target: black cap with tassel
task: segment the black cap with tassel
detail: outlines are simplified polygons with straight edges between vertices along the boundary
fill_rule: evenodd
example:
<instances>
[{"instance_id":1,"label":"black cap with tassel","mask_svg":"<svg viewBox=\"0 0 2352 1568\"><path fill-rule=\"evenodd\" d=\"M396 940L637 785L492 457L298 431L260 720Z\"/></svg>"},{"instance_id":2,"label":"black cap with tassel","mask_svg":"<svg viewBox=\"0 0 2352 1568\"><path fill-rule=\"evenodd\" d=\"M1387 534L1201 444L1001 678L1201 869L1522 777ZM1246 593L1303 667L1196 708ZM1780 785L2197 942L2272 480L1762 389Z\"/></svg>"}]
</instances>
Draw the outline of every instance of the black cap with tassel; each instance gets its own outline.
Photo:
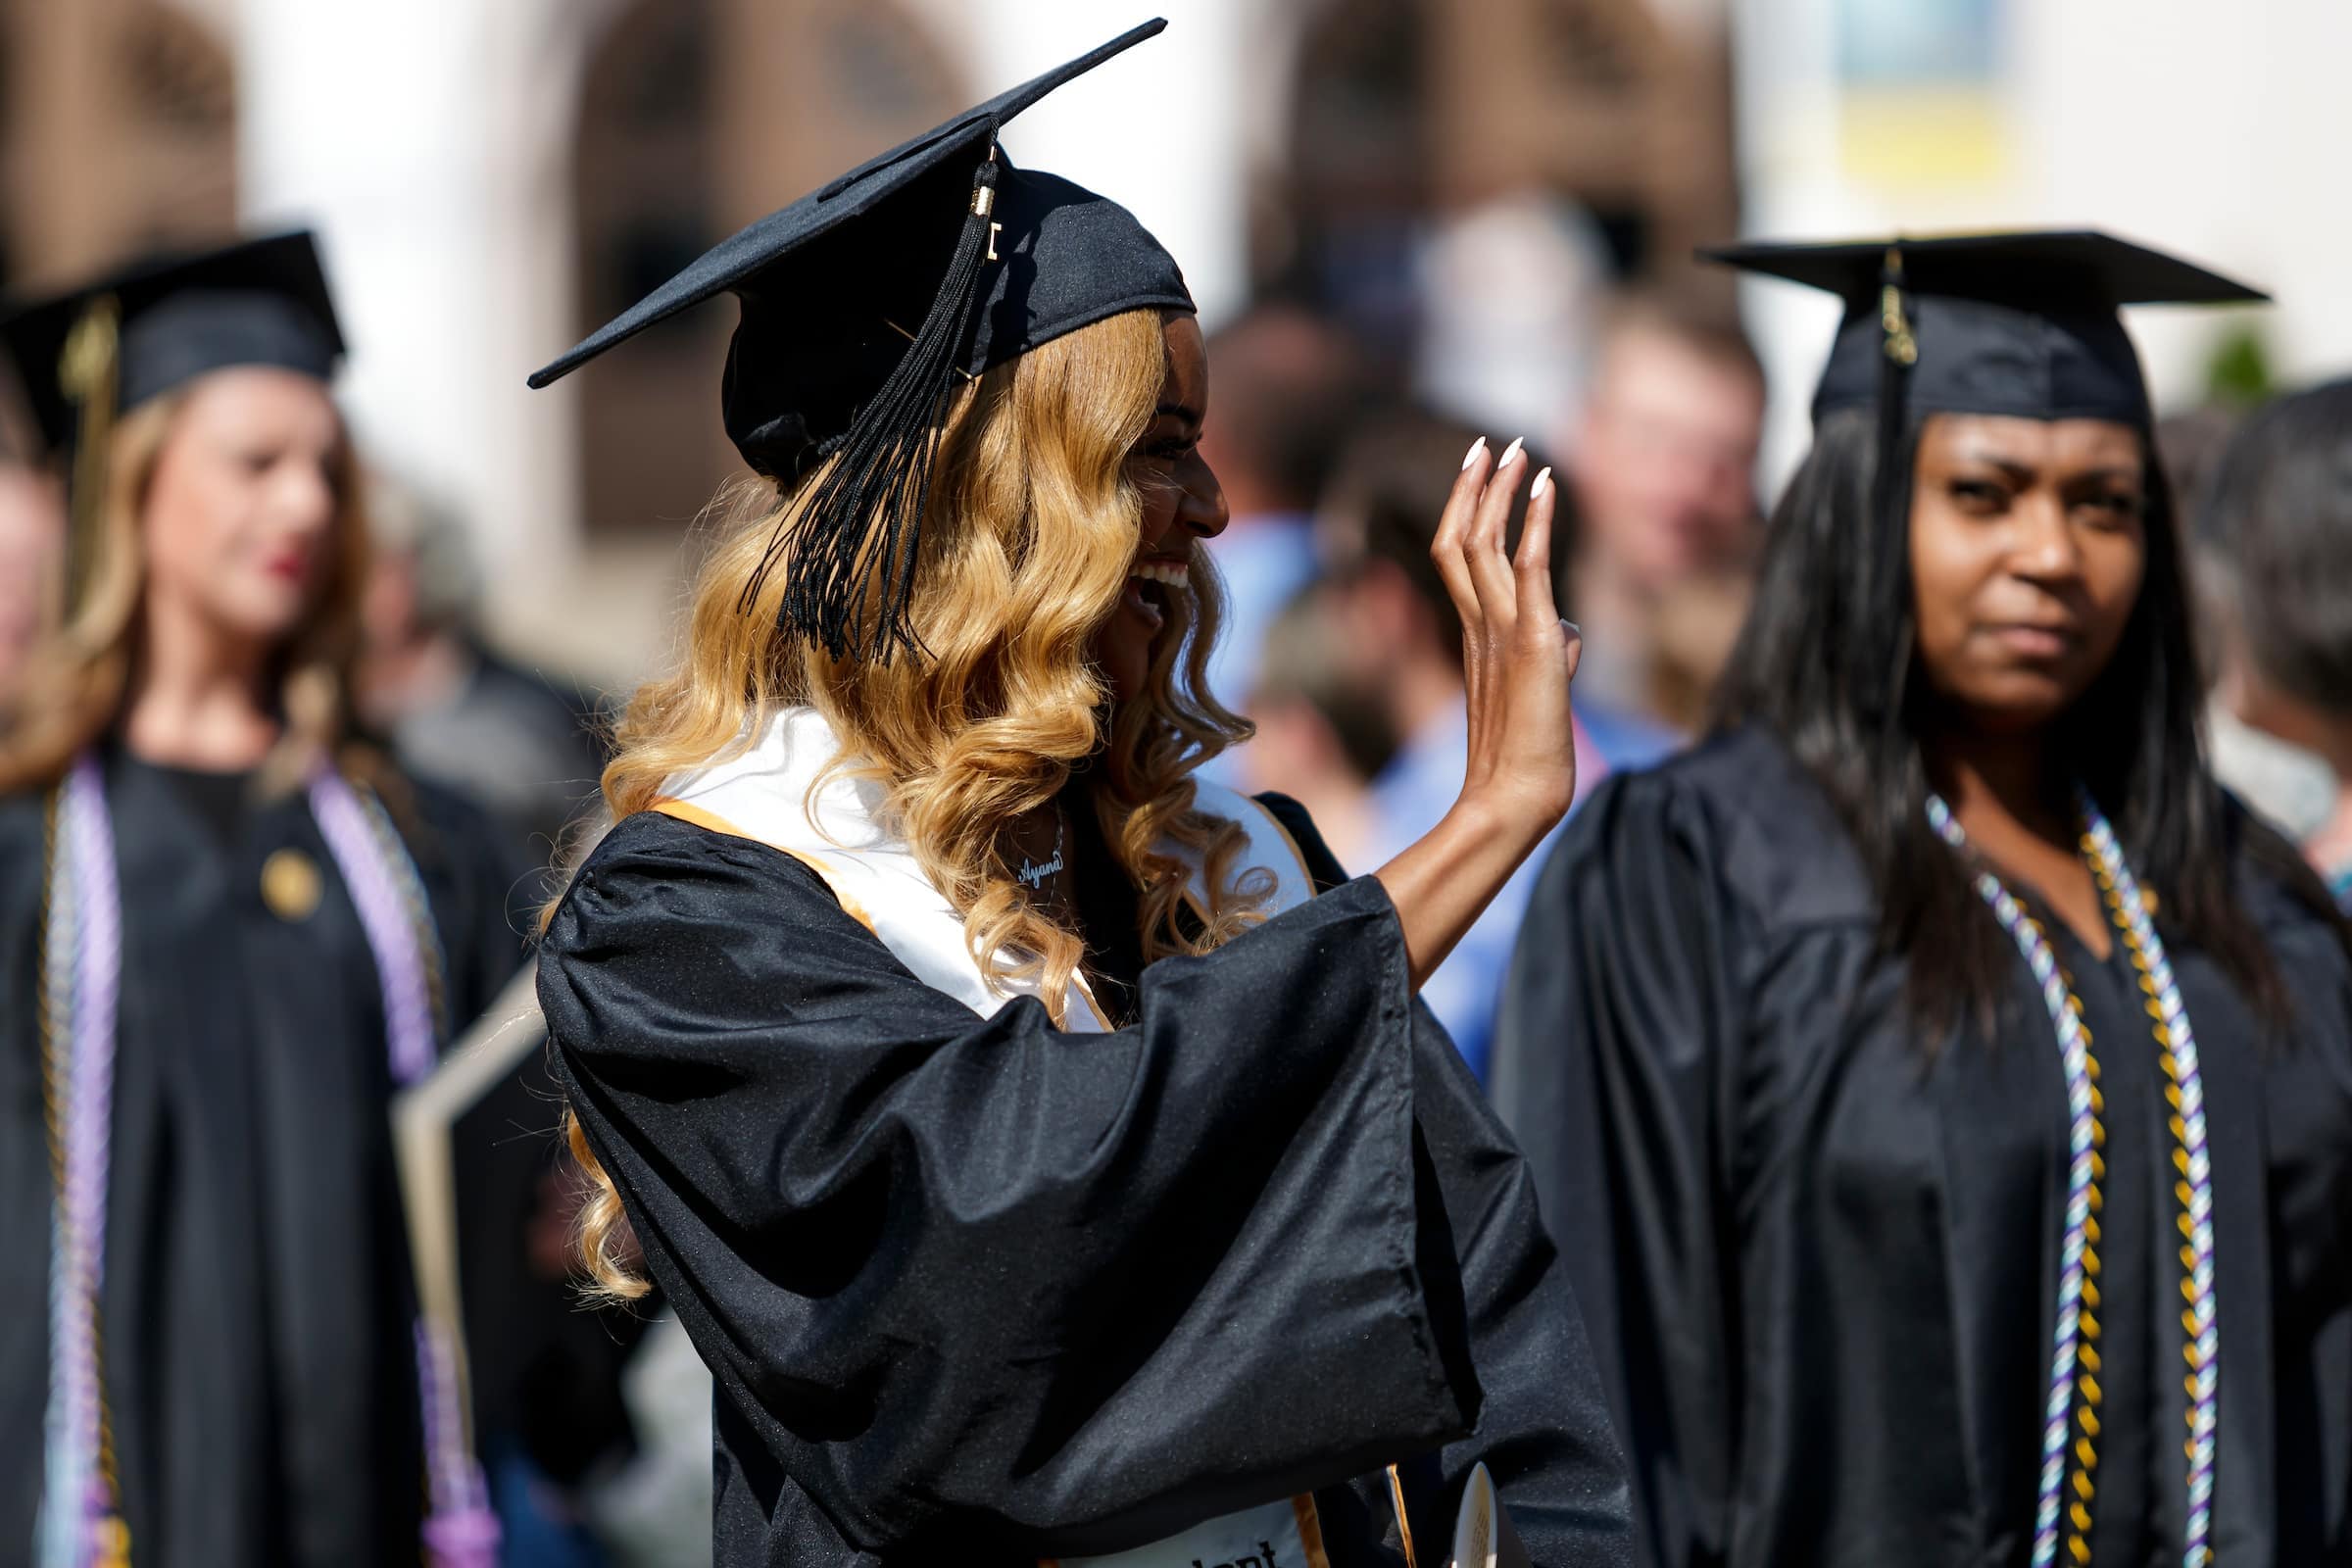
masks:
<instances>
[{"instance_id":1,"label":"black cap with tassel","mask_svg":"<svg viewBox=\"0 0 2352 1568\"><path fill-rule=\"evenodd\" d=\"M94 574L113 428L120 416L216 370L260 366L330 380L345 349L314 236L294 230L201 253L149 258L69 292L16 309L0 321L0 345L14 364L42 439L53 454L70 459L66 614L70 620Z\"/></svg>"},{"instance_id":2,"label":"black cap with tassel","mask_svg":"<svg viewBox=\"0 0 2352 1568\"><path fill-rule=\"evenodd\" d=\"M72 443L72 469L67 488L70 514L65 545L64 610L71 621L95 574L101 529L97 514L105 490L118 394L120 305L114 294L101 294L85 307L67 338L55 371L61 397L78 412L77 425Z\"/></svg>"},{"instance_id":3,"label":"black cap with tassel","mask_svg":"<svg viewBox=\"0 0 2352 1568\"><path fill-rule=\"evenodd\" d=\"M2146 425L2151 409L2139 363L2118 312L2136 304L2261 303L2263 294L2185 261L2095 231L2025 231L1811 244L1752 243L1699 252L1702 259L1826 290L1841 297L1846 310L1813 401L1815 418L1838 409L1894 402L1893 417L1932 413L1985 414L2043 419L2088 417Z\"/></svg>"},{"instance_id":4,"label":"black cap with tassel","mask_svg":"<svg viewBox=\"0 0 2352 1568\"><path fill-rule=\"evenodd\" d=\"M1880 354L1878 363L1876 463L1873 472L1873 500L1875 516L1880 519L1893 518L1904 500L1897 490L1907 466L1887 460L1898 449L1906 419L1906 384L1920 355L1905 310L1902 249L1899 241L1885 248L1880 279Z\"/></svg>"},{"instance_id":5,"label":"black cap with tassel","mask_svg":"<svg viewBox=\"0 0 2352 1568\"><path fill-rule=\"evenodd\" d=\"M1059 177L1012 168L997 143L1003 125L1050 92L1165 28L1155 20L941 124L745 228L528 379L541 388L657 322L724 292L737 296L741 311L722 383L722 417L737 448L754 470L790 484L837 454L839 459L771 545L763 569L788 571L779 620L835 656L884 661L918 647L907 612L940 424L956 385L1050 340L1128 310L1191 311L1194 305L1175 261L1123 207Z\"/></svg>"}]
</instances>

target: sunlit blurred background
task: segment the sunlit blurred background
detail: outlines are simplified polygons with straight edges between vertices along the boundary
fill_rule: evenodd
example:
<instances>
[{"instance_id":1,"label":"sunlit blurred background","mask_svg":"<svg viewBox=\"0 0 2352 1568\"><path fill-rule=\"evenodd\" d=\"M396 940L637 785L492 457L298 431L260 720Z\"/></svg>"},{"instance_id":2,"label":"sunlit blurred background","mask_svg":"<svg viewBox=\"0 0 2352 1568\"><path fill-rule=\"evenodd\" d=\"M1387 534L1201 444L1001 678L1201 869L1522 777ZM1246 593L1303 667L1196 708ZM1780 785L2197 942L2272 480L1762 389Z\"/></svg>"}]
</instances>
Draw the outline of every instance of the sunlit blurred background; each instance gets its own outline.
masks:
<instances>
[{"instance_id":1,"label":"sunlit blurred background","mask_svg":"<svg viewBox=\"0 0 2352 1568\"><path fill-rule=\"evenodd\" d=\"M1459 638L1426 560L1427 535L1466 440L1521 436L1564 476L1562 594L1588 636L1577 700L1581 779L1650 761L1697 731L1742 608L1766 511L1807 440L1806 400L1837 315L1831 300L1695 266L1705 243L2013 226L2098 226L2185 255L2273 291L2273 308L2132 313L2185 491L2237 416L2277 389L2352 371L2350 3L2335 0L1167 0L1168 32L1022 116L1004 138L1013 159L1095 186L1132 207L1183 262L1210 336L1212 405L1206 443L1236 515L1214 549L1236 608L1215 682L1260 728L1224 772L1302 799L1343 860L1371 865L1434 822L1461 778ZM1152 14L1120 0L0 0L0 292L26 299L149 252L295 224L319 230L351 349L340 396L375 481L378 545L360 707L416 772L475 791L544 861L593 795L600 716L670 655L682 586L706 539L695 521L736 464L716 415L732 304L691 311L542 394L524 376L722 237L867 156ZM666 1325L628 1365L629 1442L546 1465L564 1484L538 1513L580 1526L564 1549L510 1542L514 1565L707 1562L710 1396L690 1346ZM2224 775L2299 834L2352 816L2352 782L2252 729L2230 615L2217 615L2213 720ZM0 679L34 631L63 518L13 388L0 388ZM1525 891L1501 897L1425 993L1477 1067Z\"/></svg>"},{"instance_id":2,"label":"sunlit blurred background","mask_svg":"<svg viewBox=\"0 0 2352 1568\"><path fill-rule=\"evenodd\" d=\"M1166 36L1022 119L1006 137L1013 156L1105 189L1136 209L1182 259L1211 328L1269 291L1323 306L1388 367L1489 430L1572 441L1602 311L1628 282L1732 300L1732 284L1690 267L1692 246L1743 232L1797 236L2033 222L2099 225L2169 246L2271 287L2280 304L2267 313L2142 313L2135 324L2168 403L2352 363L2351 217L2340 162L2352 139L2352 10L2334 0L1170 0ZM526 394L522 376L716 238L877 149L1151 13L1146 5L1081 0L15 0L0 9L6 198L0 286L32 292L153 246L299 221L321 229L352 342L345 402L375 460L451 510L474 545L490 640L599 688L624 686L662 656L687 526L731 461L712 413L731 307L700 310L550 393ZM1758 481L1767 495L1804 439L1802 390L1826 341L1832 308L1793 289L1756 286L1738 300L1774 390Z\"/></svg>"}]
</instances>

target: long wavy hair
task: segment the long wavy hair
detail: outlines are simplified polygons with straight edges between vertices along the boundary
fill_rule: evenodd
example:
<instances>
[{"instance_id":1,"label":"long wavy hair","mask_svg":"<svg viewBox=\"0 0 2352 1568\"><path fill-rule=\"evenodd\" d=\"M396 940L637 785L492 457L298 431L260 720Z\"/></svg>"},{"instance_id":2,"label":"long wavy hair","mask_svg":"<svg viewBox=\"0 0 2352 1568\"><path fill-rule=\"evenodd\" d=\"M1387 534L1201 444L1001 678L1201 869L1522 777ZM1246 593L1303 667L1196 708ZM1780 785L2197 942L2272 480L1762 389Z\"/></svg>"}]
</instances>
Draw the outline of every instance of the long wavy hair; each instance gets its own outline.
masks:
<instances>
[{"instance_id":1,"label":"long wavy hair","mask_svg":"<svg viewBox=\"0 0 2352 1568\"><path fill-rule=\"evenodd\" d=\"M962 390L943 424L910 600L922 653L882 662L838 659L777 628L799 508L824 477L821 466L782 494L768 480L743 480L717 504L721 532L692 594L683 659L674 672L640 687L619 722L602 792L614 821L653 807L670 777L746 751L778 709L806 704L826 718L845 748L832 772L878 783L886 813L933 884L962 915L968 951L997 985L1029 982L1058 1025L1085 944L1023 890L1006 859L1004 829L1022 813L1051 805L1079 774L1114 855L1140 892L1138 918L1146 958L1209 951L1260 918L1271 880L1247 874L1229 887L1242 830L1194 807L1193 769L1250 733L1207 690L1204 671L1222 612L1222 591L1205 553L1193 550L1189 594L1172 596L1141 697L1116 704L1089 645L1115 607L1138 550L1145 479L1130 458L1152 422L1167 369L1159 313L1125 313L1050 342L985 374ZM577 1124L566 1113L568 1145L590 1179L579 1221L579 1252L601 1296L643 1296L618 1197ZM1196 923L1182 921L1187 876L1165 848L1179 845L1205 861L1211 902ZM760 572L775 538L786 552L781 571Z\"/></svg>"},{"instance_id":2,"label":"long wavy hair","mask_svg":"<svg viewBox=\"0 0 2352 1568\"><path fill-rule=\"evenodd\" d=\"M1929 781L1921 746L1928 685L1918 670L1908 504L1891 519L1876 515L1873 482L1879 457L1873 410L1830 414L1771 519L1755 599L1716 699L1719 725L1754 724L1778 736L1823 789L1855 844L1876 891L1882 950L1906 960L1908 1005L1924 1041L1940 1041L1966 1019L1988 1025L2015 959L1995 922L1984 917L1964 866L1928 825ZM2289 1001L2276 962L2233 886L2232 861L2242 852L2283 882L2299 902L2334 921L2333 906L2307 866L2277 835L2231 811L2206 763L2199 728L2202 696L2175 502L2153 451L2145 458L2145 576L2122 639L2108 665L2051 731L2059 763L2102 804L2144 884L2162 893L2165 924L2212 956L2269 1026L2285 1027ZM1920 424L1914 420L1893 454L1893 494L1910 498Z\"/></svg>"},{"instance_id":3,"label":"long wavy hair","mask_svg":"<svg viewBox=\"0 0 2352 1568\"><path fill-rule=\"evenodd\" d=\"M110 439L104 492L94 512L95 537L75 544L93 553L85 587L70 612L36 644L0 722L0 795L44 788L64 774L74 757L120 721L142 638L146 565L142 527L150 487L187 392L183 389L139 405L117 421ZM359 605L367 569L368 536L356 457L347 441L340 446L331 480L338 502L324 572L307 612L275 651L273 677L284 730L261 772L266 786L290 787L318 757L332 758L374 782L389 771L374 749L353 744L349 724L352 666L359 653Z\"/></svg>"}]
</instances>

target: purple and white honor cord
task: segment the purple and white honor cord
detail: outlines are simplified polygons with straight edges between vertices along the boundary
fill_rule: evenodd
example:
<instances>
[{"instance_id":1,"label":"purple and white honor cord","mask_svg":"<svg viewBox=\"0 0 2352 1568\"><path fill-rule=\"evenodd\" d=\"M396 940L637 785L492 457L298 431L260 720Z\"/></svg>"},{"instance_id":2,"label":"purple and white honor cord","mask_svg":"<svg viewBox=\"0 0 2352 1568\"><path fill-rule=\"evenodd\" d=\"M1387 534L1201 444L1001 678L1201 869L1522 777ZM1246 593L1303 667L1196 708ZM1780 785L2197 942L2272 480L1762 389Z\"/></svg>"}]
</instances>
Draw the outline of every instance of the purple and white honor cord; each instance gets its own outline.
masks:
<instances>
[{"instance_id":1,"label":"purple and white honor cord","mask_svg":"<svg viewBox=\"0 0 2352 1568\"><path fill-rule=\"evenodd\" d=\"M40 1568L92 1568L119 1506L105 1464L97 1324L104 1260L113 1077L122 949L116 854L99 764L86 753L74 762L60 793L45 934L46 1072L54 1093L59 1166L50 1261L50 1371L38 1547ZM380 980L391 1075L403 1087L423 1078L438 1058L421 881L397 837L340 774L322 765L310 779L309 800L323 839L359 914ZM453 1344L421 1315L414 1330L431 1503L423 1538L434 1568L496 1568L499 1529L467 1439Z\"/></svg>"},{"instance_id":2,"label":"purple and white honor cord","mask_svg":"<svg viewBox=\"0 0 2352 1568\"><path fill-rule=\"evenodd\" d=\"M87 754L75 760L60 792L57 856L65 869L52 867L46 953L50 1021L48 1073L55 1088L60 1187L53 1213L49 1301L50 1375L39 1543L42 1568L88 1568L116 1504L104 1467L97 1317L103 1277L117 1001L121 962L121 911L113 839L98 763Z\"/></svg>"},{"instance_id":3,"label":"purple and white honor cord","mask_svg":"<svg viewBox=\"0 0 2352 1568\"><path fill-rule=\"evenodd\" d=\"M340 772L323 765L313 772L309 787L312 811L362 921L379 974L392 1077L404 1088L428 1074L437 1059L431 990L420 930L410 910L422 905L416 871L402 849L388 848L368 806ZM443 1332L420 1315L414 1330L431 1508L423 1532L434 1568L496 1568L499 1528L488 1501L486 1483L467 1442L456 1372L456 1352Z\"/></svg>"},{"instance_id":4,"label":"purple and white honor cord","mask_svg":"<svg viewBox=\"0 0 2352 1568\"><path fill-rule=\"evenodd\" d=\"M419 938L402 888L381 848L367 808L349 782L331 768L320 767L310 777L309 796L312 812L360 918L378 972L392 1079L404 1087L422 1079L438 1055Z\"/></svg>"}]
</instances>

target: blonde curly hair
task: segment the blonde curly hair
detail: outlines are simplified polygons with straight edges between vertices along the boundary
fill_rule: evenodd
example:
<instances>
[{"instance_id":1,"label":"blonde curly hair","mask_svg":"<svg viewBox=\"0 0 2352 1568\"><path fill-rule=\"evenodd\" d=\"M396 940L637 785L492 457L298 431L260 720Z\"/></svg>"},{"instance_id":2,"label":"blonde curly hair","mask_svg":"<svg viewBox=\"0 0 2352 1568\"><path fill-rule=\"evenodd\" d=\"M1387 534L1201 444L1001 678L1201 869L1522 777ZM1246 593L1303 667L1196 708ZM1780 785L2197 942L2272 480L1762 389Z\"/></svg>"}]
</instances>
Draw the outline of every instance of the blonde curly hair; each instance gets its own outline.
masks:
<instances>
[{"instance_id":1,"label":"blonde curly hair","mask_svg":"<svg viewBox=\"0 0 2352 1568\"><path fill-rule=\"evenodd\" d=\"M1205 688L1205 667L1221 615L1222 592L1206 555L1195 547L1189 595L1174 596L1142 697L1116 706L1088 650L1116 605L1138 549L1144 482L1131 456L1152 422L1168 369L1160 313L1138 310L1045 343L962 388L942 429L909 612L925 653L885 662L832 659L813 643L777 630L797 511L824 476L821 466L780 497L767 481L743 481L719 505L725 523L693 592L682 662L636 693L616 730L617 752L602 780L613 820L653 808L668 778L748 750L768 713L791 704L815 708L845 744L837 770L883 786L885 808L934 886L961 912L970 954L996 981L1029 980L1058 1025L1085 946L1016 882L1005 854L1005 826L1059 796L1077 765L1089 761L1092 800L1114 855L1141 892L1139 921L1146 958L1208 951L1261 918L1270 878L1231 875L1242 829L1195 808L1192 770L1250 733ZM645 1294L618 1197L575 1119L566 1114L568 1144L591 1180L579 1219L579 1253L600 1295L627 1299ZM1212 901L1196 928L1179 922L1188 879L1171 844L1204 862ZM760 575L760 563L781 528L785 569Z\"/></svg>"}]
</instances>

